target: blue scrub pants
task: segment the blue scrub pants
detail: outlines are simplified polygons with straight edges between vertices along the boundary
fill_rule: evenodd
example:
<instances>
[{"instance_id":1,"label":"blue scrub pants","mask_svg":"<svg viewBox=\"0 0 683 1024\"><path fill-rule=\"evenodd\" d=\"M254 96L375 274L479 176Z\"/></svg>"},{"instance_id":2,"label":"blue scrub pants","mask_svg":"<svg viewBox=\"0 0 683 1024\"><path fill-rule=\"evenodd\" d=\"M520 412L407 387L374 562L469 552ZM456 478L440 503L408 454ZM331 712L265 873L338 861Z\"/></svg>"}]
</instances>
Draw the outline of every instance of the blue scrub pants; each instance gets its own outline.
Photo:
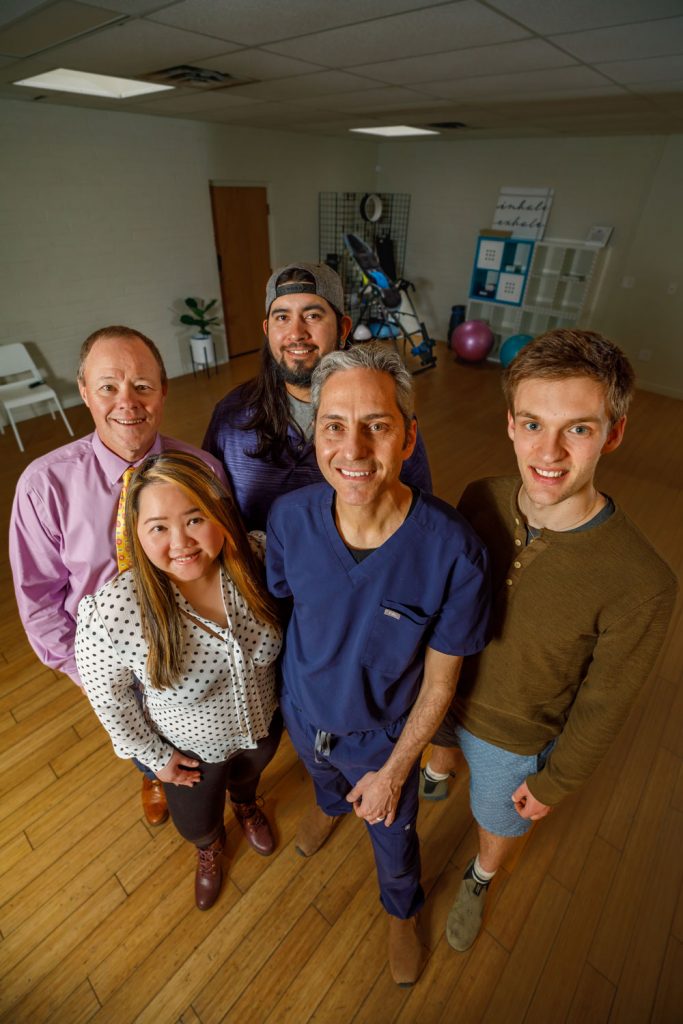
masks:
<instances>
[{"instance_id":1,"label":"blue scrub pants","mask_svg":"<svg viewBox=\"0 0 683 1024\"><path fill-rule=\"evenodd\" d=\"M314 783L317 804L327 815L336 816L353 812L353 806L345 798L365 772L379 770L388 759L405 723L405 717L388 728L331 737L330 753L324 756L315 751L317 727L307 721L301 709L291 703L284 692L281 697L281 708L286 726L292 742ZM397 918L406 919L417 913L424 903L424 894L420 882L421 865L416 823L418 807L419 761L416 761L404 785L393 824L387 828L383 822L372 825L365 822L373 847L380 890L380 900L386 911Z\"/></svg>"}]
</instances>

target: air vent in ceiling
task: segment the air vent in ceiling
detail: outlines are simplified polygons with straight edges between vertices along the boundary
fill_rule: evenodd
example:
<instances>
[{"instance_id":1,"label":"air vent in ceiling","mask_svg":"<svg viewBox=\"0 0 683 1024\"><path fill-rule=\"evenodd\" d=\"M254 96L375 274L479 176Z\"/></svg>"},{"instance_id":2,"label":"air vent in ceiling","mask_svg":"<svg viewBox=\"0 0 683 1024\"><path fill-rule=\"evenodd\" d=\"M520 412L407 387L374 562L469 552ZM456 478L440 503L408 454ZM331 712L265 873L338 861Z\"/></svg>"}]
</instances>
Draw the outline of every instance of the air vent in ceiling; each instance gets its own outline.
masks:
<instances>
[{"instance_id":1,"label":"air vent in ceiling","mask_svg":"<svg viewBox=\"0 0 683 1024\"><path fill-rule=\"evenodd\" d=\"M442 122L429 123L427 127L437 130L453 130L466 128L470 127L464 123L457 121L444 121Z\"/></svg>"},{"instance_id":2,"label":"air vent in ceiling","mask_svg":"<svg viewBox=\"0 0 683 1024\"><path fill-rule=\"evenodd\" d=\"M175 86L184 85L208 90L229 88L238 85L251 84L255 79L239 77L215 70L187 65L179 65L140 76L145 80Z\"/></svg>"}]
</instances>

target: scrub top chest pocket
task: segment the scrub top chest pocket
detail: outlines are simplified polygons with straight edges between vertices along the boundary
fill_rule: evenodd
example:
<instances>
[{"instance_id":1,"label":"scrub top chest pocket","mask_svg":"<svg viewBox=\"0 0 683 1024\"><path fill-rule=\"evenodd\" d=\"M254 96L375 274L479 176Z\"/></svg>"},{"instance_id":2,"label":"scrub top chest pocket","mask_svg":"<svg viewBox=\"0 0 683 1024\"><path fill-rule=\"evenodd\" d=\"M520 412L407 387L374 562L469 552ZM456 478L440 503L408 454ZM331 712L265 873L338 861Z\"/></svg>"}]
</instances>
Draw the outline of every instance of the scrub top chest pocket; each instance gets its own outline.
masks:
<instances>
[{"instance_id":1,"label":"scrub top chest pocket","mask_svg":"<svg viewBox=\"0 0 683 1024\"><path fill-rule=\"evenodd\" d=\"M434 614L428 614L422 609L389 599L383 599L374 614L362 658L362 665L386 675L398 677L411 666L418 654L423 652Z\"/></svg>"}]
</instances>

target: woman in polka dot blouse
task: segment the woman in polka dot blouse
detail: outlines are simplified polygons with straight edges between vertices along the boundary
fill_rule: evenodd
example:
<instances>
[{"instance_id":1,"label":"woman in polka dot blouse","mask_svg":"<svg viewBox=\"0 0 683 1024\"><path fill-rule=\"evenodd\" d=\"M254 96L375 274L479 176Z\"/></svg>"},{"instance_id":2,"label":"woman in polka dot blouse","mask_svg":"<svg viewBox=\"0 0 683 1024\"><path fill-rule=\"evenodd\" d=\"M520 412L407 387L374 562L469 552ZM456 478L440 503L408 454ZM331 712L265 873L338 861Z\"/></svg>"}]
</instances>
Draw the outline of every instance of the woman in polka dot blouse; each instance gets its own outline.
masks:
<instances>
[{"instance_id":1,"label":"woman in polka dot blouse","mask_svg":"<svg viewBox=\"0 0 683 1024\"><path fill-rule=\"evenodd\" d=\"M110 736L118 757L135 757L152 769L165 786L170 814L179 832L199 849L194 895L199 909L208 909L218 897L222 879L221 856L225 840L223 816L227 789L236 816L250 844L264 856L275 848L268 822L255 800L260 774L275 754L283 727L275 696L275 662L281 647L281 631L275 606L265 588L262 576L264 534L246 534L231 496L204 461L183 452L168 452L148 458L131 477L126 506L126 521L133 566L79 604L76 650L77 665L89 700ZM142 707L136 699L132 686L137 679L142 692Z\"/></svg>"}]
</instances>

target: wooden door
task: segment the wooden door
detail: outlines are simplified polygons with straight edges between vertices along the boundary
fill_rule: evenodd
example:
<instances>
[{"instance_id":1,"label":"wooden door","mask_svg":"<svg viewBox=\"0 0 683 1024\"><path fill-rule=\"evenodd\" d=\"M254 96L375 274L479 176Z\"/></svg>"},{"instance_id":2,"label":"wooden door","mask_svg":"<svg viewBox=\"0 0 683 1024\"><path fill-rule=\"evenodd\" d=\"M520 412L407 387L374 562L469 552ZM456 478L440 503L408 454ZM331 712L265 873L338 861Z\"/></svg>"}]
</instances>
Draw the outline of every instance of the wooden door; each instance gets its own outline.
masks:
<instances>
[{"instance_id":1,"label":"wooden door","mask_svg":"<svg viewBox=\"0 0 683 1024\"><path fill-rule=\"evenodd\" d=\"M215 238L218 258L224 319L228 351L231 358L260 349L263 338L264 301L266 283L271 272L269 254L267 192L265 187L242 187L210 186Z\"/></svg>"}]
</instances>

